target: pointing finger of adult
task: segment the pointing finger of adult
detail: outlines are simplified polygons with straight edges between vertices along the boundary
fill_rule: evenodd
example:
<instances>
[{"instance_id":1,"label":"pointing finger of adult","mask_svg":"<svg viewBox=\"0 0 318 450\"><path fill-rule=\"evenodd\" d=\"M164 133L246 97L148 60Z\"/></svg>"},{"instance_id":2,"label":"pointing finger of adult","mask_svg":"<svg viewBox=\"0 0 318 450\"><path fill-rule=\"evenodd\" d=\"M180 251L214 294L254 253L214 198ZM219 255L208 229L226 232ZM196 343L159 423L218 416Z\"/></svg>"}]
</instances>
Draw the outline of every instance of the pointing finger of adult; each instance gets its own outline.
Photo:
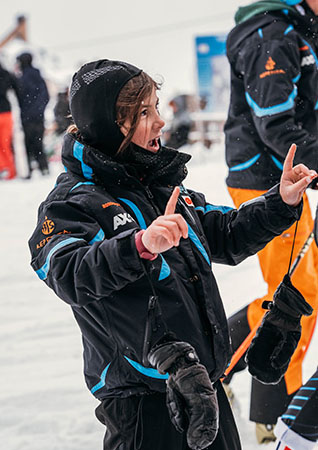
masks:
<instances>
[{"instance_id":1,"label":"pointing finger of adult","mask_svg":"<svg viewBox=\"0 0 318 450\"><path fill-rule=\"evenodd\" d=\"M180 188L179 187L175 187L167 203L164 214L166 215L170 214L174 214L176 207L176 206L180 192Z\"/></svg>"}]
</instances>

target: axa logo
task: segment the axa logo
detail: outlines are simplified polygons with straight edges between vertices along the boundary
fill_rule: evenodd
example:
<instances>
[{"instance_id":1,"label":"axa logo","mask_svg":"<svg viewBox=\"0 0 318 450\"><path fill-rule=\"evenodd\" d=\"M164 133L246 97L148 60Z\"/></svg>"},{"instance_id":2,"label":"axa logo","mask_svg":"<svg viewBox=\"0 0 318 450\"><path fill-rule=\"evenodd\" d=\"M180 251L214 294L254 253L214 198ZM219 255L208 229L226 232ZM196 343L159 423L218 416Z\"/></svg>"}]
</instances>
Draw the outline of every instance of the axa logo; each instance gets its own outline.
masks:
<instances>
[{"instance_id":1,"label":"axa logo","mask_svg":"<svg viewBox=\"0 0 318 450\"><path fill-rule=\"evenodd\" d=\"M271 75L278 74L283 74L286 72L282 69L275 69L276 63L271 56L269 56L265 64L265 67L266 71L262 72L259 76L261 79Z\"/></svg>"},{"instance_id":2,"label":"axa logo","mask_svg":"<svg viewBox=\"0 0 318 450\"><path fill-rule=\"evenodd\" d=\"M304 56L301 60L301 67L310 65L315 64L315 59L313 55L311 54L307 56Z\"/></svg>"},{"instance_id":3,"label":"axa logo","mask_svg":"<svg viewBox=\"0 0 318 450\"><path fill-rule=\"evenodd\" d=\"M53 232L55 228L55 223L51 220L46 217L45 216L45 221L43 222L42 229L42 233L46 235L47 235Z\"/></svg>"},{"instance_id":4,"label":"axa logo","mask_svg":"<svg viewBox=\"0 0 318 450\"><path fill-rule=\"evenodd\" d=\"M276 64L276 62L271 58L273 57L269 57L265 65L266 70L273 70L275 68Z\"/></svg>"},{"instance_id":5,"label":"axa logo","mask_svg":"<svg viewBox=\"0 0 318 450\"><path fill-rule=\"evenodd\" d=\"M135 220L127 213L120 213L113 217L113 227L114 231L118 229L118 227L125 225L125 224L133 222Z\"/></svg>"}]
</instances>

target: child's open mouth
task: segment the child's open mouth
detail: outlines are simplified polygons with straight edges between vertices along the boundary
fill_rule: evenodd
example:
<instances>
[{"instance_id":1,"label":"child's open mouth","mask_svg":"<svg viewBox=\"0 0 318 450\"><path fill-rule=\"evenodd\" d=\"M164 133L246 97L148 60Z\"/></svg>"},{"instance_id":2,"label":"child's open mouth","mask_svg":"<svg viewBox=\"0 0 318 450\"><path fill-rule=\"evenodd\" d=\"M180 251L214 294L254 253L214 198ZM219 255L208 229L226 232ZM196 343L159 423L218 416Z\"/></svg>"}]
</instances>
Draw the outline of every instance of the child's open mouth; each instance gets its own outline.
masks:
<instances>
[{"instance_id":1,"label":"child's open mouth","mask_svg":"<svg viewBox=\"0 0 318 450\"><path fill-rule=\"evenodd\" d=\"M160 145L159 144L159 138L156 138L152 139L152 140L148 142L148 147L150 150L155 151L159 150Z\"/></svg>"}]
</instances>

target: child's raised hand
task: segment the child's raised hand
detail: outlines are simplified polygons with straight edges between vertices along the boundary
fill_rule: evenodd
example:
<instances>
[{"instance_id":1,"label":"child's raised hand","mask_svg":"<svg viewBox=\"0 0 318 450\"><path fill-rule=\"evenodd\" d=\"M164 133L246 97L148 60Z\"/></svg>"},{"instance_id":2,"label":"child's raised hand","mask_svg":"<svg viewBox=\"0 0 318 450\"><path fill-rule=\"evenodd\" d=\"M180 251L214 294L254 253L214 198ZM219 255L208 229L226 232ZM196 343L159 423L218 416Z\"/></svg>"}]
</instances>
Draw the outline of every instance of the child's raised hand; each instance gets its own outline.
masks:
<instances>
[{"instance_id":1,"label":"child's raised hand","mask_svg":"<svg viewBox=\"0 0 318 450\"><path fill-rule=\"evenodd\" d=\"M293 162L295 154L297 147L295 144L292 144L289 150L284 162L283 171L280 182L280 194L282 198L285 203L291 206L297 206L300 202L302 198L303 194L308 186L312 181L312 180L318 176L316 171L308 168L303 164L299 164L293 167Z\"/></svg>"},{"instance_id":2,"label":"child's raised hand","mask_svg":"<svg viewBox=\"0 0 318 450\"><path fill-rule=\"evenodd\" d=\"M181 237L186 238L188 237L188 226L181 214L176 214L175 211L176 206L180 192L180 187L175 187L167 203L164 215L160 216L152 222L150 226L147 228L142 236L142 244L152 253L161 253L169 249L174 246L178 246Z\"/></svg>"}]
</instances>

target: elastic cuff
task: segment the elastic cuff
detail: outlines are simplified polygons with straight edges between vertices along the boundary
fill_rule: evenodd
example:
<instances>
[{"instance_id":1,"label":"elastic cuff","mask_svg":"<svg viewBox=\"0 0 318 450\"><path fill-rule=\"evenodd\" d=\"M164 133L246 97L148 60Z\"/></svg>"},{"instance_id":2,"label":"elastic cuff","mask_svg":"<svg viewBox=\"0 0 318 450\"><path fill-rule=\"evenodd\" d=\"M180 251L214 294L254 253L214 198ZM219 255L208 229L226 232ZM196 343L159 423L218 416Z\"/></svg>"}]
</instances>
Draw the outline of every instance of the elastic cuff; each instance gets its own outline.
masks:
<instances>
[{"instance_id":1,"label":"elastic cuff","mask_svg":"<svg viewBox=\"0 0 318 450\"><path fill-rule=\"evenodd\" d=\"M300 219L303 207L303 202L302 198L299 204L300 205L294 206L288 205L288 204L284 202L280 194L280 183L279 183L268 190L266 194L263 194L267 197L268 197L274 193L274 194L278 193L278 197L277 201L280 203L281 207L281 213L283 214L284 208L286 212L288 211L296 220Z\"/></svg>"},{"instance_id":2,"label":"elastic cuff","mask_svg":"<svg viewBox=\"0 0 318 450\"><path fill-rule=\"evenodd\" d=\"M149 251L144 245L142 241L142 235L144 234L145 230L139 230L135 235L135 241L137 250L141 258L146 259L151 261L157 258L158 254L154 254Z\"/></svg>"},{"instance_id":3,"label":"elastic cuff","mask_svg":"<svg viewBox=\"0 0 318 450\"><path fill-rule=\"evenodd\" d=\"M280 417L274 430L274 433L280 442L280 443L285 445L292 450L314 450L316 446L316 442L310 441L295 432L286 425ZM282 450L285 448L282 446Z\"/></svg>"}]
</instances>

